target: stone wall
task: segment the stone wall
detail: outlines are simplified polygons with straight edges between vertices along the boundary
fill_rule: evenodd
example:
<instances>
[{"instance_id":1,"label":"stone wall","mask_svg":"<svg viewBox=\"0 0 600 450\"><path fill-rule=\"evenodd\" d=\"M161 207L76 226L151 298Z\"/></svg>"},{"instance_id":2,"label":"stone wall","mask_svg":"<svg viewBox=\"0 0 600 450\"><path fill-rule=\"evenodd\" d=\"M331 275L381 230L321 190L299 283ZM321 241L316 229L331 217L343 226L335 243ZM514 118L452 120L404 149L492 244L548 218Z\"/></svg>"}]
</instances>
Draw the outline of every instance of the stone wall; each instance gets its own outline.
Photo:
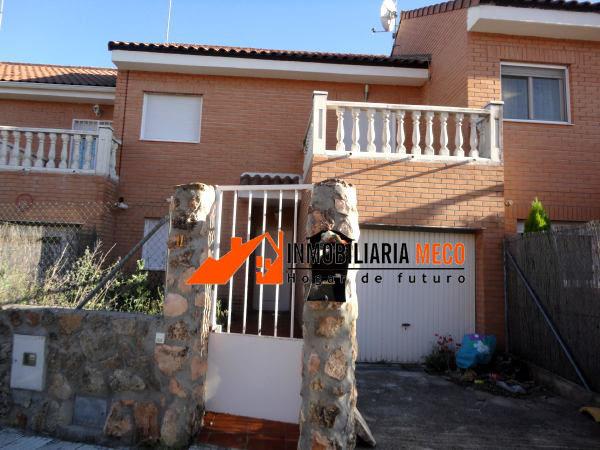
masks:
<instances>
[{"instance_id":1,"label":"stone wall","mask_svg":"<svg viewBox=\"0 0 600 450\"><path fill-rule=\"evenodd\" d=\"M204 387L207 368L208 334L210 322L211 291L207 285L191 286L185 282L211 253L211 243L213 238L215 189L211 186L195 183L177 187L172 198L169 233L164 317L109 312L35 308L0 310L0 423L71 439L112 444L160 444L170 447L182 447L188 444L201 427L204 413ZM11 366L14 334L46 336L45 384L40 392L21 389L10 389Z\"/></svg>"},{"instance_id":2,"label":"stone wall","mask_svg":"<svg viewBox=\"0 0 600 450\"><path fill-rule=\"evenodd\" d=\"M317 299L304 302L303 312L303 360L302 375L299 449L352 449L355 445L355 411L357 396L355 374L355 363L357 355L356 322L358 315L358 306L355 281L356 271L349 269L344 281L345 301L324 301ZM332 232L354 241L359 239L359 232L356 188L350 184L338 179L328 179L315 184L307 213L306 232L310 237L326 232Z\"/></svg>"},{"instance_id":3,"label":"stone wall","mask_svg":"<svg viewBox=\"0 0 600 450\"><path fill-rule=\"evenodd\" d=\"M80 439L103 443L153 443L158 440L163 396L160 391L166 390L154 360L155 332L161 328L162 319L156 316L98 311L84 311L68 309L26 308L0 310L0 423L71 439ZM46 336L46 366L45 389L41 392L10 388L10 380L13 334ZM93 405L93 413L84 404L90 400Z\"/></svg>"}]
</instances>

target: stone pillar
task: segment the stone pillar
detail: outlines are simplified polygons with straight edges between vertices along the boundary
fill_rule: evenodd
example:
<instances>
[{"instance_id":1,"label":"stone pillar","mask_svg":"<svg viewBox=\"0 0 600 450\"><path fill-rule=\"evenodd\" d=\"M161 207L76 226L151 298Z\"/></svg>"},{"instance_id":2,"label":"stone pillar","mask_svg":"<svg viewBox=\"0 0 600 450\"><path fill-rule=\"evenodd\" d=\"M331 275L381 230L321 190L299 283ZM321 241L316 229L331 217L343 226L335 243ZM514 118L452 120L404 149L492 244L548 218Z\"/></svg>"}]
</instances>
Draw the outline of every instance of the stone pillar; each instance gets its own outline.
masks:
<instances>
[{"instance_id":1,"label":"stone pillar","mask_svg":"<svg viewBox=\"0 0 600 450\"><path fill-rule=\"evenodd\" d=\"M162 390L165 395L164 410L161 428L161 440L164 445L176 447L186 445L200 428L204 411L204 387L207 368L207 348L210 323L211 291L209 286L187 286L186 281L210 254L213 232L213 207L215 200L215 188L198 182L185 185L177 186L171 202L164 315L165 344L155 346L155 359L160 375Z\"/></svg>"},{"instance_id":2,"label":"stone pillar","mask_svg":"<svg viewBox=\"0 0 600 450\"><path fill-rule=\"evenodd\" d=\"M312 300L305 302L303 313L303 333L304 339L302 376L299 449L352 449L355 445L355 412L356 401L355 362L357 353L356 334L357 303L355 281L356 271L349 269L345 282L346 302ZM314 236L324 231L334 231L353 241L359 240L359 232L356 193L355 188L342 180L326 180L314 185L307 223L307 236Z\"/></svg>"}]
</instances>

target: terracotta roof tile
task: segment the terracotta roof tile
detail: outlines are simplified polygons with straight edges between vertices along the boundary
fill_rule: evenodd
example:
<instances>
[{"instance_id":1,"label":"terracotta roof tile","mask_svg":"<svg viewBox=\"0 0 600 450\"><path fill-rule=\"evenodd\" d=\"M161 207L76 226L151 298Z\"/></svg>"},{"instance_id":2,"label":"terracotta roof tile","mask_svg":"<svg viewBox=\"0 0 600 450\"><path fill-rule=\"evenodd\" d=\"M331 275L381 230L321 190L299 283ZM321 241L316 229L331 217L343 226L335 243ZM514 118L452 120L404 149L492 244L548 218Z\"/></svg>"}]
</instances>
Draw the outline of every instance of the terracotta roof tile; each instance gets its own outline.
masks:
<instances>
[{"instance_id":1,"label":"terracotta roof tile","mask_svg":"<svg viewBox=\"0 0 600 450\"><path fill-rule=\"evenodd\" d=\"M600 2L580 1L570 0L572 1L558 0L455 0L414 9L401 12L401 19L407 19L461 9L484 4L499 6L562 10L581 12L587 12L600 13Z\"/></svg>"},{"instance_id":2,"label":"terracotta roof tile","mask_svg":"<svg viewBox=\"0 0 600 450\"><path fill-rule=\"evenodd\" d=\"M302 176L293 174L264 173L243 173L240 177L240 185L284 185L299 184Z\"/></svg>"},{"instance_id":3,"label":"terracotta roof tile","mask_svg":"<svg viewBox=\"0 0 600 450\"><path fill-rule=\"evenodd\" d=\"M108 68L65 66L19 63L7 62L0 62L0 81L39 83L90 86L115 87L116 83L117 70Z\"/></svg>"},{"instance_id":4,"label":"terracotta roof tile","mask_svg":"<svg viewBox=\"0 0 600 450\"><path fill-rule=\"evenodd\" d=\"M426 68L430 60L430 55L399 55L393 56L366 54L336 53L265 49L197 44L159 43L147 43L133 42L111 41L108 45L109 50L120 50L198 55L276 60L313 62L326 63L404 67Z\"/></svg>"}]
</instances>

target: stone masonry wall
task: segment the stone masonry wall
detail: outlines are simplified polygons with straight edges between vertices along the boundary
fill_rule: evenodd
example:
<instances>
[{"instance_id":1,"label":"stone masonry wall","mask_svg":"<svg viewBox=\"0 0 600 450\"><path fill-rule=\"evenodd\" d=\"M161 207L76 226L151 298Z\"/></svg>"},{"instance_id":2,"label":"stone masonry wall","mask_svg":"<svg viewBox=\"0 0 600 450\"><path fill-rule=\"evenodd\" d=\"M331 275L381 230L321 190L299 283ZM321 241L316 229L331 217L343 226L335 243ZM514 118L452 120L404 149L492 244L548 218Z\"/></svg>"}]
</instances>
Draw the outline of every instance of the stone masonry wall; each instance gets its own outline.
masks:
<instances>
[{"instance_id":1,"label":"stone masonry wall","mask_svg":"<svg viewBox=\"0 0 600 450\"><path fill-rule=\"evenodd\" d=\"M303 312L303 360L302 375L299 449L352 449L355 445L355 411L357 396L355 374L355 363L357 355L356 322L358 311L355 281L356 271L349 270L345 282L345 302L313 300L305 302ZM331 231L342 234L352 240L358 240L359 233L356 191L352 185L340 180L329 179L315 184L308 212L306 232L309 236Z\"/></svg>"},{"instance_id":2,"label":"stone masonry wall","mask_svg":"<svg viewBox=\"0 0 600 450\"><path fill-rule=\"evenodd\" d=\"M79 439L103 443L155 443L159 437L160 412L164 398L160 374L154 362L154 337L161 324L161 317L136 314L65 309L30 308L26 309L9 309L0 311L0 423L67 438ZM10 388L10 377L13 334L38 335L46 336L46 388L41 392ZM94 398L105 404L105 411L100 411L101 422L88 426L76 425L85 419L75 407L77 398Z\"/></svg>"}]
</instances>

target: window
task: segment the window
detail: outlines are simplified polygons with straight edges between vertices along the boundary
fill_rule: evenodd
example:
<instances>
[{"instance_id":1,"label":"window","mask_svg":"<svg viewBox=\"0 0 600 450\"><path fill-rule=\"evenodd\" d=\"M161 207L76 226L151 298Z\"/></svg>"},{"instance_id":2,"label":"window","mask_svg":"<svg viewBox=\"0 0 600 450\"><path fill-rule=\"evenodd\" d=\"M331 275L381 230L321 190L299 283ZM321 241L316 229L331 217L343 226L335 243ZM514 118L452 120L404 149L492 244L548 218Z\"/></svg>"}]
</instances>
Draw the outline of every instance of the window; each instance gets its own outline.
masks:
<instances>
[{"instance_id":1,"label":"window","mask_svg":"<svg viewBox=\"0 0 600 450\"><path fill-rule=\"evenodd\" d=\"M142 258L144 262L144 269L149 270L157 270L161 271L165 270L166 265L168 230L168 223L164 223L158 231L143 244L142 251ZM161 219L146 218L144 224L144 237L158 224Z\"/></svg>"},{"instance_id":2,"label":"window","mask_svg":"<svg viewBox=\"0 0 600 450\"><path fill-rule=\"evenodd\" d=\"M501 64L502 97L504 102L504 115L505 119L557 122L568 122L567 69L558 67L528 66Z\"/></svg>"},{"instance_id":3,"label":"window","mask_svg":"<svg viewBox=\"0 0 600 450\"><path fill-rule=\"evenodd\" d=\"M145 93L144 98L141 129L141 139L146 140L180 142L198 143L200 139L200 131L202 100L202 96L181 95L151 94Z\"/></svg>"}]
</instances>

